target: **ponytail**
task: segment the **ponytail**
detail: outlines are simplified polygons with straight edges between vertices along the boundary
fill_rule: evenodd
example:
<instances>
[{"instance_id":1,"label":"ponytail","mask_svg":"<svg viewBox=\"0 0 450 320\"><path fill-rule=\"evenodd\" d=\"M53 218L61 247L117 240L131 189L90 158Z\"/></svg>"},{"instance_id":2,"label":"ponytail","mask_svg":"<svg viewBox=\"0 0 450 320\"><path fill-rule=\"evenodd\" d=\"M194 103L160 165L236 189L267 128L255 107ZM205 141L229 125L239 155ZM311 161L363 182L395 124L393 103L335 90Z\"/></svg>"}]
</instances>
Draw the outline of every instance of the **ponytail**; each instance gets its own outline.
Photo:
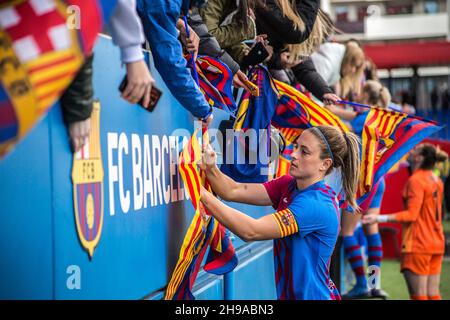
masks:
<instances>
[{"instance_id":1,"label":"ponytail","mask_svg":"<svg viewBox=\"0 0 450 320\"><path fill-rule=\"evenodd\" d=\"M437 148L436 155L436 161L439 162L444 162L448 160L448 154L444 151L439 148Z\"/></svg>"}]
</instances>

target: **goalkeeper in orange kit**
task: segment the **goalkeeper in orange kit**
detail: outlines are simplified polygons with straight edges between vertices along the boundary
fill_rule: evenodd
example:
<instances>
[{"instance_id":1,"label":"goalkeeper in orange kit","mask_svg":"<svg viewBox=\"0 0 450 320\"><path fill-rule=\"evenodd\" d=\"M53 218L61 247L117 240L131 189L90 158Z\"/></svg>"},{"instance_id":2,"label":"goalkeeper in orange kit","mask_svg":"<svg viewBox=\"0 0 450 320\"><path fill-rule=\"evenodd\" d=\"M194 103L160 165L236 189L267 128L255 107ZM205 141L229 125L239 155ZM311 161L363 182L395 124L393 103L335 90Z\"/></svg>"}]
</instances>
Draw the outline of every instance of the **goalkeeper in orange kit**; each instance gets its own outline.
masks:
<instances>
[{"instance_id":1,"label":"goalkeeper in orange kit","mask_svg":"<svg viewBox=\"0 0 450 320\"><path fill-rule=\"evenodd\" d=\"M411 152L409 159L413 173L406 184L403 195L407 210L400 212L382 216L368 215L362 217L363 223L368 224L376 222L396 221L403 223L403 231L401 265L401 271L404 275L408 288L412 300L441 300L439 288L441 268L445 246L442 222L443 183L432 171L437 162L445 162L449 155L430 144L421 144Z\"/></svg>"}]
</instances>

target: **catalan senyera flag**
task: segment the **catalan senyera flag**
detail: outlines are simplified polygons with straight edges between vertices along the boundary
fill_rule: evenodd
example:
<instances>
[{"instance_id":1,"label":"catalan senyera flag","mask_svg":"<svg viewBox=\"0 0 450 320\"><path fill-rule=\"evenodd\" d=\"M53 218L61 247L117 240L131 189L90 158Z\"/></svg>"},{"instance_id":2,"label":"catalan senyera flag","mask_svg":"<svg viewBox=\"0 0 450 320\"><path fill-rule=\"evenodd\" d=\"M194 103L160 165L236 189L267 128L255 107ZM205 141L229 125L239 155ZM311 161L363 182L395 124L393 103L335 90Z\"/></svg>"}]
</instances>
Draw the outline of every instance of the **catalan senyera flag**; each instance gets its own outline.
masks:
<instances>
[{"instance_id":1,"label":"catalan senyera flag","mask_svg":"<svg viewBox=\"0 0 450 320\"><path fill-rule=\"evenodd\" d=\"M234 114L237 108L232 92L232 82L233 76L231 70L221 61L215 58L207 56L197 56L197 59L195 63L198 76L198 84L201 91L204 95L208 103L213 107L227 111ZM188 62L189 67L192 69L193 65L190 53L185 57Z\"/></svg>"},{"instance_id":2,"label":"catalan senyera flag","mask_svg":"<svg viewBox=\"0 0 450 320\"><path fill-rule=\"evenodd\" d=\"M286 142L286 147L282 154L279 156L276 177L280 177L288 173L295 140L305 129L316 126L323 125L329 125L337 127L344 131L348 131L348 129L342 121L336 116L310 99L310 98L291 86L277 80L274 80L280 94L276 110L271 122L280 132L283 136Z\"/></svg>"},{"instance_id":3,"label":"catalan senyera flag","mask_svg":"<svg viewBox=\"0 0 450 320\"><path fill-rule=\"evenodd\" d=\"M204 266L204 270L210 273L218 275L222 275L232 271L238 264L238 260L236 255L235 250L230 238L227 233L226 228L222 225L215 219L214 220L213 234L210 245L210 250L206 262Z\"/></svg>"},{"instance_id":4,"label":"catalan senyera flag","mask_svg":"<svg viewBox=\"0 0 450 320\"><path fill-rule=\"evenodd\" d=\"M364 126L361 135L361 177L358 188L358 198L362 197L369 192L374 185L400 160L413 148L424 139L442 128L436 122L410 115L394 111L387 110L376 107L371 107L369 111L360 114L364 119Z\"/></svg>"},{"instance_id":5,"label":"catalan senyera flag","mask_svg":"<svg viewBox=\"0 0 450 320\"><path fill-rule=\"evenodd\" d=\"M375 107L371 107L369 111L359 115L365 118L358 121L364 123L361 138L361 173L359 181L357 198L359 204L364 203L370 195L370 191L389 170L408 152L421 141L441 128L435 122L405 114ZM349 130L339 118L327 110L321 107L298 91L287 84L274 80L280 93L279 103L271 123L280 130L288 141L292 142L299 133L299 129L303 129L320 125L329 125L337 127L345 132Z\"/></svg>"},{"instance_id":6,"label":"catalan senyera flag","mask_svg":"<svg viewBox=\"0 0 450 320\"><path fill-rule=\"evenodd\" d=\"M320 106L302 93L291 86L277 80L274 80L280 94L280 97L273 117L272 118L272 124L281 131L285 139L293 144L295 138L305 129L316 126L323 125L330 125L341 129L342 131L347 132L348 130L347 126L335 115L326 109Z\"/></svg>"},{"instance_id":7,"label":"catalan senyera flag","mask_svg":"<svg viewBox=\"0 0 450 320\"><path fill-rule=\"evenodd\" d=\"M199 172L197 165L201 158L201 152L199 144L196 137L198 132L195 131L189 142L183 150L180 156L179 163L180 173L188 191L195 210L195 213L184 239L180 252L178 261L166 290L165 300L191 300L195 298L191 291L208 246L210 249L204 269L210 273L219 274L223 274L232 271L237 264L237 259L234 248L223 227L206 210L200 202L200 185L210 188L204 175ZM204 133L204 139L207 139L207 133Z\"/></svg>"},{"instance_id":8,"label":"catalan senyera flag","mask_svg":"<svg viewBox=\"0 0 450 320\"><path fill-rule=\"evenodd\" d=\"M97 35L101 30L103 23L107 21L117 1L115 0L16 0L14 1L1 1L0 6L0 157L6 154L36 123L43 116L62 94L65 89L71 82L84 60L85 56L91 53Z\"/></svg>"}]
</instances>

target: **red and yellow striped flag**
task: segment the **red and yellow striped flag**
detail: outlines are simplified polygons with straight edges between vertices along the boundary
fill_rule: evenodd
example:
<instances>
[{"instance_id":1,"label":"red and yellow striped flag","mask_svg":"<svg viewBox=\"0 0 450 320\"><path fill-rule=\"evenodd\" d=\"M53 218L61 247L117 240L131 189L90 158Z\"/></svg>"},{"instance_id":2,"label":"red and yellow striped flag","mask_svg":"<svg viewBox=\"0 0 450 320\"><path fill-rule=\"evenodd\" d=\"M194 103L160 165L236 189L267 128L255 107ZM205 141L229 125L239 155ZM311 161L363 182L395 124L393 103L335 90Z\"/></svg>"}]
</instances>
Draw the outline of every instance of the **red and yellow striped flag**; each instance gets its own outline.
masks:
<instances>
[{"instance_id":1,"label":"red and yellow striped flag","mask_svg":"<svg viewBox=\"0 0 450 320\"><path fill-rule=\"evenodd\" d=\"M201 150L197 138L198 129L192 136L189 142L184 148L179 159L179 167L181 176L188 191L195 210L195 213L184 239L180 251L179 258L174 270L170 281L167 287L165 297L166 300L179 299L189 300L194 299L191 291L205 254L208 247L210 246L210 251L204 269L210 273L219 274L223 274L229 272L236 266L237 262L234 249L229 238L225 232L225 228L215 219L209 214L200 202L200 189L202 185L210 191L210 188L204 173L198 170L197 165L201 158ZM203 141L209 141L207 132L203 132Z\"/></svg>"},{"instance_id":2,"label":"red and yellow striped flag","mask_svg":"<svg viewBox=\"0 0 450 320\"><path fill-rule=\"evenodd\" d=\"M280 94L277 107L271 123L281 131L286 140L291 142L295 142L294 139L301 133L302 129L306 129L312 127L322 125L327 125L334 126L341 129L342 131L347 132L348 130L347 126L336 116L332 113L319 105L299 91L289 85L277 80L274 80Z\"/></svg>"},{"instance_id":3,"label":"red and yellow striped flag","mask_svg":"<svg viewBox=\"0 0 450 320\"><path fill-rule=\"evenodd\" d=\"M13 1L1 1L0 6L0 157L6 154L19 140L25 136L38 121L42 118L70 84L83 62L85 57L91 53L97 34L115 6L117 0L94 0L90 1L76 0L48 0L44 1L20 0ZM72 16L70 7L78 7L80 16ZM79 20L79 27L69 25L72 20Z\"/></svg>"}]
</instances>

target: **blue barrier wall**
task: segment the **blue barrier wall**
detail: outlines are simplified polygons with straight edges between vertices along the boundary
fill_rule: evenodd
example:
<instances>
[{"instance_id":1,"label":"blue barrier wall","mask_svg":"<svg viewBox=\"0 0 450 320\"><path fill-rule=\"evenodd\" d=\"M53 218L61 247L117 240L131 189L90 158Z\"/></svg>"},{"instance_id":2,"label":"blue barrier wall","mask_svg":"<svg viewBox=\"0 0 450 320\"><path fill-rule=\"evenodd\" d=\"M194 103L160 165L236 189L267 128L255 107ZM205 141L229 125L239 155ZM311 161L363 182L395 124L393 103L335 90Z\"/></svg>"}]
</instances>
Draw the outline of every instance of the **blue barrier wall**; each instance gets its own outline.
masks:
<instances>
[{"instance_id":1,"label":"blue barrier wall","mask_svg":"<svg viewBox=\"0 0 450 320\"><path fill-rule=\"evenodd\" d=\"M0 162L0 247L2 254L0 266L0 298L17 299L119 299L160 298L174 268L185 232L194 213L180 180L177 165L170 165L170 157L176 157L181 145L183 133L174 130L184 128L186 135L193 132L193 118L171 95L151 63L151 69L159 87L164 93L155 111L151 114L137 106L133 106L120 99L117 88L126 71L120 68L118 49L106 37L100 37L95 48L94 71L95 94L101 105L100 132L102 160L104 172L104 221L100 240L91 260L80 244L75 223L71 174L73 159L59 106L55 106L48 114L14 150ZM233 297L241 299L275 299L274 277L271 242L246 244L237 238L234 243L241 261L232 278L235 291ZM193 291L198 299L223 299L224 278L200 272ZM146 195L146 206L139 196L142 191L135 177L144 174L146 160L153 176L149 180L153 190ZM269 213L272 209L232 204L238 209L257 217ZM129 207L112 172L123 172L123 190L128 193ZM213 127L217 127L220 121L228 117L224 112L216 111ZM128 147L128 152L121 153L117 144Z\"/></svg>"}]
</instances>

